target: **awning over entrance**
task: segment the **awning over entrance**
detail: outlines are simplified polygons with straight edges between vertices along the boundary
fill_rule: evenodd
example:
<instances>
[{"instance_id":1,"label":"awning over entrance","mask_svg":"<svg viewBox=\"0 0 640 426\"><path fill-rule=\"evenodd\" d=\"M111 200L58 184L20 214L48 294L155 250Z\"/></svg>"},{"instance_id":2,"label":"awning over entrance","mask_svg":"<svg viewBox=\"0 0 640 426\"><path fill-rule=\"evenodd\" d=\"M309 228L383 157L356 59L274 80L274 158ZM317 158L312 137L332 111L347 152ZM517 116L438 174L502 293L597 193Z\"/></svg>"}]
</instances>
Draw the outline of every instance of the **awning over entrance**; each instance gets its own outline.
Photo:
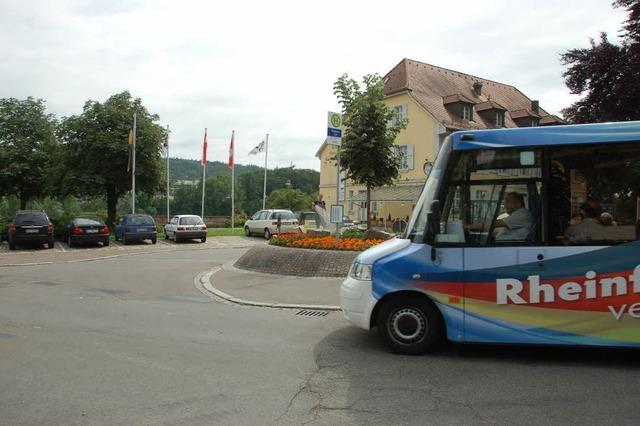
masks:
<instances>
[{"instance_id":1,"label":"awning over entrance","mask_svg":"<svg viewBox=\"0 0 640 426\"><path fill-rule=\"evenodd\" d=\"M400 185L396 186L391 186L376 188L371 191L371 201L384 202L415 202L419 197L423 187L421 186ZM353 196L353 201L357 202L359 201L366 202L366 191Z\"/></svg>"}]
</instances>

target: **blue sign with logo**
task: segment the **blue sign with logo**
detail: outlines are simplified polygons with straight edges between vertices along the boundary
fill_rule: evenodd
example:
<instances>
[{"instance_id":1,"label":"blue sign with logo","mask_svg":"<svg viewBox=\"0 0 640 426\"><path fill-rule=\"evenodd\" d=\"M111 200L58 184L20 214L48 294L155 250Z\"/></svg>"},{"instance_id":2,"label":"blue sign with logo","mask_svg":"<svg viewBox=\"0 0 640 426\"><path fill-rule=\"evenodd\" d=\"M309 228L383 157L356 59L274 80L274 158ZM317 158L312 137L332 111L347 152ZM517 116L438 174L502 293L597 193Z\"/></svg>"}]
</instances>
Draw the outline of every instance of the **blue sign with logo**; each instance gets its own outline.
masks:
<instances>
[{"instance_id":1,"label":"blue sign with logo","mask_svg":"<svg viewBox=\"0 0 640 426\"><path fill-rule=\"evenodd\" d=\"M329 127L327 130L327 135L331 137L341 137L341 129L338 129Z\"/></svg>"}]
</instances>

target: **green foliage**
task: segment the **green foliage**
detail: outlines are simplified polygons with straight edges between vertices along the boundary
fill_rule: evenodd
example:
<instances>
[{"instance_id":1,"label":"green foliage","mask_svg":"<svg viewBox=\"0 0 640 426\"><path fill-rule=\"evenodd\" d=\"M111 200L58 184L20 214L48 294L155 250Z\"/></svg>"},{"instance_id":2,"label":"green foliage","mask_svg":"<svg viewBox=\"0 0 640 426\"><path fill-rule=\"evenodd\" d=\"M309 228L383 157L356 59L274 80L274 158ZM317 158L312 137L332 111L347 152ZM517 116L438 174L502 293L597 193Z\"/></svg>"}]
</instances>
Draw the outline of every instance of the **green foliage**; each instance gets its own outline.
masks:
<instances>
[{"instance_id":1,"label":"green foliage","mask_svg":"<svg viewBox=\"0 0 640 426\"><path fill-rule=\"evenodd\" d=\"M363 79L365 87L363 91L357 82L344 73L334 84L334 92L343 108L343 123L345 127L340 153L340 166L346 170L345 178L353 180L355 184L364 185L367 189L367 205L369 205L370 189L390 184L397 178L400 162L394 147L394 142L397 135L406 125L405 121L398 120L393 111L384 102L384 81L377 75L365 75ZM370 211L366 216L370 217Z\"/></svg>"},{"instance_id":2,"label":"green foliage","mask_svg":"<svg viewBox=\"0 0 640 426\"><path fill-rule=\"evenodd\" d=\"M58 154L58 144L55 137L55 129L56 123L53 116L45 113L45 100L29 98L22 100L12 98L0 99L0 195L16 194L20 200L20 207L24 208L28 200L46 193L48 176Z\"/></svg>"},{"instance_id":3,"label":"green foliage","mask_svg":"<svg viewBox=\"0 0 640 426\"><path fill-rule=\"evenodd\" d=\"M236 215L234 219L234 227L238 228L243 228L245 223L248 219L248 217L245 213L236 214ZM224 226L228 228L231 227L231 220L227 219Z\"/></svg>"},{"instance_id":4,"label":"green foliage","mask_svg":"<svg viewBox=\"0 0 640 426\"><path fill-rule=\"evenodd\" d=\"M170 178L172 181L181 180L201 180L202 176L202 167L199 160L195 160L176 158L170 158ZM218 161L208 161L206 168L206 177L213 177L220 173L231 174L226 163ZM236 164L235 169L236 178L245 173L261 170L264 170L255 165L246 165Z\"/></svg>"},{"instance_id":5,"label":"green foliage","mask_svg":"<svg viewBox=\"0 0 640 426\"><path fill-rule=\"evenodd\" d=\"M267 184L267 194L271 194L275 190L286 188L288 184L293 188L298 189L306 194L311 195L315 194L318 190L319 184L319 172L308 169L297 169L293 167L268 169ZM242 174L237 177L236 188L241 190L243 196L237 198L237 203L243 211L251 215L262 208L262 204L264 177L264 169L257 170Z\"/></svg>"},{"instance_id":6,"label":"green foliage","mask_svg":"<svg viewBox=\"0 0 640 426\"><path fill-rule=\"evenodd\" d=\"M561 62L568 68L563 74L566 85L573 94L582 95L579 100L563 110L563 114L572 122L579 123L638 120L640 116L640 54L640 0L618 0L614 2L614 7L625 7L630 14L621 31L622 45L614 44L609 41L606 33L602 33L598 41L592 40L589 48L571 49L561 55Z\"/></svg>"},{"instance_id":7,"label":"green foliage","mask_svg":"<svg viewBox=\"0 0 640 426\"><path fill-rule=\"evenodd\" d=\"M364 231L356 227L352 227L350 228L344 229L340 235L344 238L348 238L363 239L364 237Z\"/></svg>"},{"instance_id":8,"label":"green foliage","mask_svg":"<svg viewBox=\"0 0 640 426\"><path fill-rule=\"evenodd\" d=\"M311 209L314 198L310 195L305 193L298 189L288 188L284 188L273 191L269 194L266 201L266 207L272 209L286 209L294 211L307 210Z\"/></svg>"},{"instance_id":9,"label":"green foliage","mask_svg":"<svg viewBox=\"0 0 640 426\"><path fill-rule=\"evenodd\" d=\"M137 113L136 168L136 190L152 193L161 188L163 181L163 171L161 157L163 139L165 130L155 122L160 118L148 112L139 98L133 99L127 91L112 96L103 103L89 100L85 103L82 114L65 118L60 126L59 135L64 145L64 153L58 169L57 180L58 187L64 189L63 193L84 196L104 195L107 201L108 219L107 224L112 225L115 219L117 202L121 196L131 190L131 175L127 171L129 149L128 142L128 134L131 127L133 113Z\"/></svg>"}]
</instances>

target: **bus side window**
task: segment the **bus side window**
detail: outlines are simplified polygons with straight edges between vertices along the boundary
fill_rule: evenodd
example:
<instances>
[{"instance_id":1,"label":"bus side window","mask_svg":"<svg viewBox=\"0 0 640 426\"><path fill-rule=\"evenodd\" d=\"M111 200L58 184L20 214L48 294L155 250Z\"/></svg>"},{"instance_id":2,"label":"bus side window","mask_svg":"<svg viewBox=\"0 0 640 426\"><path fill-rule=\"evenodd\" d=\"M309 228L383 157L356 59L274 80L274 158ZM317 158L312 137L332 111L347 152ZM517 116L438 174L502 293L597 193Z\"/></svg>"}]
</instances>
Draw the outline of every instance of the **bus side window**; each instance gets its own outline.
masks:
<instances>
[{"instance_id":1,"label":"bus side window","mask_svg":"<svg viewBox=\"0 0 640 426\"><path fill-rule=\"evenodd\" d=\"M583 245L608 245L637 240L638 212L640 208L640 187L637 183L637 174L640 169L640 143L635 142L612 144L595 144L576 146L560 146L551 148L551 173L549 179L549 240L558 244Z\"/></svg>"}]
</instances>

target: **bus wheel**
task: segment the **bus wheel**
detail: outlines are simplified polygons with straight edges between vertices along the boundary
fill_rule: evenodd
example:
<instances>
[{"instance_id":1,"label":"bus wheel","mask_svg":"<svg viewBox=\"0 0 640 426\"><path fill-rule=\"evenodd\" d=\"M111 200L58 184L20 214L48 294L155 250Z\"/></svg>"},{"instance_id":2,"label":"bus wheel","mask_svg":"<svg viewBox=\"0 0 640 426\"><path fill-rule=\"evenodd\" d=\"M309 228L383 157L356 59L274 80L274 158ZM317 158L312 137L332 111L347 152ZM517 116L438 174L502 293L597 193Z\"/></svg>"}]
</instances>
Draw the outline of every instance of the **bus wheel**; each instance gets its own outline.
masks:
<instances>
[{"instance_id":1,"label":"bus wheel","mask_svg":"<svg viewBox=\"0 0 640 426\"><path fill-rule=\"evenodd\" d=\"M378 314L377 323L378 331L385 342L393 351L400 354L415 355L428 353L438 348L444 340L445 334L445 328L443 320L436 306L430 301L422 298L406 297L395 298L390 300L382 306Z\"/></svg>"}]
</instances>

